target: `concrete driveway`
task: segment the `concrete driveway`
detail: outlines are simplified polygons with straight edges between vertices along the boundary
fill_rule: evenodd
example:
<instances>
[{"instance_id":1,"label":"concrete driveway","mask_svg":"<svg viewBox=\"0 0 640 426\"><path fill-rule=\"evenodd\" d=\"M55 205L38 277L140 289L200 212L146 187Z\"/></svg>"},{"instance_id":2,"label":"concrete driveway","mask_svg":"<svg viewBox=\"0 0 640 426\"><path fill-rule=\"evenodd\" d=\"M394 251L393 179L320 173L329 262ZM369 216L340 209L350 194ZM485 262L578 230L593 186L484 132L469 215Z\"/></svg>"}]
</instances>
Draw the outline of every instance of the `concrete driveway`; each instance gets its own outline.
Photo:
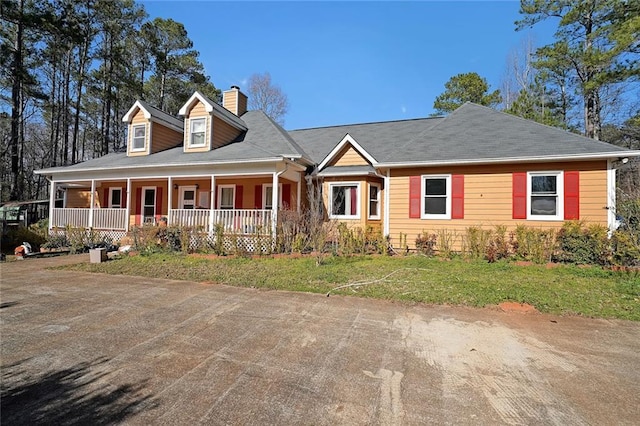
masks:
<instances>
[{"instance_id":1,"label":"concrete driveway","mask_svg":"<svg viewBox=\"0 0 640 426\"><path fill-rule=\"evenodd\" d=\"M47 270L46 266L88 260L88 254L1 264L1 424L114 424L384 424L638 424L640 420L640 323L500 312L495 310L409 305L392 302L333 296L256 290L199 283Z\"/></svg>"}]
</instances>

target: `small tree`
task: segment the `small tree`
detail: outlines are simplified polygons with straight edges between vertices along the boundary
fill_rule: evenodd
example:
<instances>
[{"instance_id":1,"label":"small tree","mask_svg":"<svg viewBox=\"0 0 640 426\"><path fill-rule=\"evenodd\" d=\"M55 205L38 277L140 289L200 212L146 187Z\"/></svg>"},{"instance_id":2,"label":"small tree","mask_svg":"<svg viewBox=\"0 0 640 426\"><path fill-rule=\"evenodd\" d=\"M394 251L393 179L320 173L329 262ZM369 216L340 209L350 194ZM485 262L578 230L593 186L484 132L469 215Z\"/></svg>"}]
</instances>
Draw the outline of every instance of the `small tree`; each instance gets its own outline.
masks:
<instances>
[{"instance_id":1,"label":"small tree","mask_svg":"<svg viewBox=\"0 0 640 426\"><path fill-rule=\"evenodd\" d=\"M280 125L284 125L284 119L289 107L287 95L283 93L279 86L272 84L271 77L268 72L263 74L254 74L249 78L248 89L248 106L250 110L261 110Z\"/></svg>"},{"instance_id":2,"label":"small tree","mask_svg":"<svg viewBox=\"0 0 640 426\"><path fill-rule=\"evenodd\" d=\"M439 115L448 113L453 111L466 102L470 102L491 107L498 105L502 101L499 89L489 93L489 85L486 80L476 73L471 71L471 73L459 74L450 78L445 85L446 90L436 98L433 107L436 111L434 115Z\"/></svg>"}]
</instances>

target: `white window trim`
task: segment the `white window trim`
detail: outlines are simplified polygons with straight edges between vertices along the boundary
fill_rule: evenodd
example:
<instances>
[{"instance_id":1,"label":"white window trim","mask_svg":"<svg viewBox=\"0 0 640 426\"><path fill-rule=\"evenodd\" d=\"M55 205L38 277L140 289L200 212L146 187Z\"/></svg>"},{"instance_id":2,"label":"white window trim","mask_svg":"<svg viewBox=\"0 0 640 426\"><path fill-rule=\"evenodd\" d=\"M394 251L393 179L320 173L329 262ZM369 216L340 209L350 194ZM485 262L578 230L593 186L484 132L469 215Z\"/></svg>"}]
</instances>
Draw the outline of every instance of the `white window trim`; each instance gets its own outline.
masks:
<instances>
[{"instance_id":1,"label":"white window trim","mask_svg":"<svg viewBox=\"0 0 640 426\"><path fill-rule=\"evenodd\" d=\"M329 196L328 200L329 210L329 219L360 219L360 213L361 187L360 182L336 182L334 183L329 183ZM356 189L356 214L354 215L348 214L342 215L338 215L333 213L333 187L350 187L355 185Z\"/></svg>"},{"instance_id":2,"label":"white window trim","mask_svg":"<svg viewBox=\"0 0 640 426\"><path fill-rule=\"evenodd\" d=\"M381 202L380 198L381 192L381 185L377 183L369 183L369 187L375 187L378 189L377 194L377 212L372 213L370 210L371 201L370 196L370 189L367 193L368 198L367 202L368 216L369 219L378 220L380 219L380 206Z\"/></svg>"},{"instance_id":3,"label":"white window trim","mask_svg":"<svg viewBox=\"0 0 640 426\"><path fill-rule=\"evenodd\" d=\"M153 212L152 219L151 223L155 223L155 218L157 215L156 207L157 197L158 196L157 192L157 188L154 186L146 186L142 187L140 204L141 206L141 213L140 211L141 219L141 224L148 223L145 220L145 216L144 211L146 206L144 202L145 200L145 196L146 190L153 190L154 192Z\"/></svg>"},{"instance_id":4,"label":"white window trim","mask_svg":"<svg viewBox=\"0 0 640 426\"><path fill-rule=\"evenodd\" d=\"M267 197L267 191L266 193L267 188L271 188L274 186L271 184L263 184L262 187L262 208L265 209L271 209L271 207L267 207L267 200L270 200L271 197ZM280 182L278 185L278 199L279 197L278 204L278 205L281 210L283 206L282 201L282 185Z\"/></svg>"},{"instance_id":5,"label":"white window trim","mask_svg":"<svg viewBox=\"0 0 640 426\"><path fill-rule=\"evenodd\" d=\"M131 152L142 152L146 151L147 129L147 128L146 124L141 124L139 125L132 125L131 142ZM143 144L141 148L136 148L135 145L135 132L136 128L143 128L144 130Z\"/></svg>"},{"instance_id":6,"label":"white window trim","mask_svg":"<svg viewBox=\"0 0 640 426\"><path fill-rule=\"evenodd\" d=\"M109 192L108 207L111 208L122 208L122 202L123 188L119 187L111 187L109 188ZM120 200L118 204L117 205L112 203L113 197L113 192L115 191L120 191Z\"/></svg>"},{"instance_id":7,"label":"white window trim","mask_svg":"<svg viewBox=\"0 0 640 426\"><path fill-rule=\"evenodd\" d=\"M230 188L233 190L232 193L233 194L232 199L232 203L231 210L235 209L236 184L225 184L223 185L218 185L217 198L216 203L217 209L222 209L221 203L222 199L222 192L223 188Z\"/></svg>"},{"instance_id":8,"label":"white window trim","mask_svg":"<svg viewBox=\"0 0 640 426\"><path fill-rule=\"evenodd\" d=\"M189 129L188 144L190 148L194 148L205 147L207 144L207 133L206 129L207 121L206 117L197 117L189 119ZM193 138L193 122L204 121L204 129L203 144L195 144L192 142Z\"/></svg>"},{"instance_id":9,"label":"white window trim","mask_svg":"<svg viewBox=\"0 0 640 426\"><path fill-rule=\"evenodd\" d=\"M559 171L545 171L527 172L527 220L554 221L560 221L564 220L564 180L563 171ZM531 215L532 197L532 176L550 176L555 174L556 178L556 187L558 200L557 204L556 215Z\"/></svg>"},{"instance_id":10,"label":"white window trim","mask_svg":"<svg viewBox=\"0 0 640 426\"><path fill-rule=\"evenodd\" d=\"M179 186L179 209L185 209L185 203L184 195L186 191L194 191L193 209L196 209L198 207L197 200L197 189L195 185L188 185L186 186Z\"/></svg>"},{"instance_id":11,"label":"white window trim","mask_svg":"<svg viewBox=\"0 0 640 426\"><path fill-rule=\"evenodd\" d=\"M451 219L452 199L452 183L451 174L436 174L432 175L421 175L421 192L420 205L421 219ZM446 179L446 214L425 214L425 199L426 179Z\"/></svg>"}]
</instances>

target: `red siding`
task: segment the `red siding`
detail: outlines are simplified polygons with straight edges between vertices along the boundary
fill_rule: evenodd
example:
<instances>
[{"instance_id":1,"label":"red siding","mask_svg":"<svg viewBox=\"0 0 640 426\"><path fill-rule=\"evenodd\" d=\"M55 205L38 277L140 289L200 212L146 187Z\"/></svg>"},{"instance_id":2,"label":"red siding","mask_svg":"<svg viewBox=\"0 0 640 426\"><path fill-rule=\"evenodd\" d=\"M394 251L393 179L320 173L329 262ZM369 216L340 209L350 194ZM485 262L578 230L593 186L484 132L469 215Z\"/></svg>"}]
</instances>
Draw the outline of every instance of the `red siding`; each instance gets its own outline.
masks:
<instances>
[{"instance_id":1,"label":"red siding","mask_svg":"<svg viewBox=\"0 0 640 426\"><path fill-rule=\"evenodd\" d=\"M236 185L235 191L235 195L234 206L237 209L242 209L243 192L243 188L242 185Z\"/></svg>"},{"instance_id":2,"label":"red siding","mask_svg":"<svg viewBox=\"0 0 640 426\"><path fill-rule=\"evenodd\" d=\"M257 209L262 209L263 207L262 194L262 185L259 184L255 186L254 201L254 208Z\"/></svg>"},{"instance_id":3,"label":"red siding","mask_svg":"<svg viewBox=\"0 0 640 426\"><path fill-rule=\"evenodd\" d=\"M282 188L283 188L282 200L283 206L286 209L291 208L291 184L283 184Z\"/></svg>"},{"instance_id":4,"label":"red siding","mask_svg":"<svg viewBox=\"0 0 640 426\"><path fill-rule=\"evenodd\" d=\"M135 219L135 224L140 226L141 222L141 215L142 195L142 188L137 188L136 193L136 198Z\"/></svg>"}]
</instances>

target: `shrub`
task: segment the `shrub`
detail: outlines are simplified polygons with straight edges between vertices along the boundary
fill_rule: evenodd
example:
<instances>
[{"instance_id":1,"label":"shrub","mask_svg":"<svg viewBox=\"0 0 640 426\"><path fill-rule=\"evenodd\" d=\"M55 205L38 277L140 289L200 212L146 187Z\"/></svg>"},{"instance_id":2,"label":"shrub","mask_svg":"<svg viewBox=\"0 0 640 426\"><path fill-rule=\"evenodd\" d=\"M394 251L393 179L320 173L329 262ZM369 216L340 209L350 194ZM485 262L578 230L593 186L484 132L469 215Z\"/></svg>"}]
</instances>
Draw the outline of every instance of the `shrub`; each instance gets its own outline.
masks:
<instances>
[{"instance_id":1,"label":"shrub","mask_svg":"<svg viewBox=\"0 0 640 426\"><path fill-rule=\"evenodd\" d=\"M463 239L463 252L469 257L473 259L481 259L485 254L486 248L491 234L491 230L485 230L479 227L468 227L465 231L465 235Z\"/></svg>"},{"instance_id":2,"label":"shrub","mask_svg":"<svg viewBox=\"0 0 640 426\"><path fill-rule=\"evenodd\" d=\"M612 253L612 263L617 265L635 267L640 266L640 246L637 241L633 241L633 236L631 233L620 230L614 232L611 239Z\"/></svg>"},{"instance_id":3,"label":"shrub","mask_svg":"<svg viewBox=\"0 0 640 426\"><path fill-rule=\"evenodd\" d=\"M46 238L33 230L21 226L15 227L11 226L6 234L2 236L2 245L3 251L8 249L12 253L15 248L23 244L23 242L27 242L31 245L33 250L35 250L46 242Z\"/></svg>"},{"instance_id":4,"label":"shrub","mask_svg":"<svg viewBox=\"0 0 640 426\"><path fill-rule=\"evenodd\" d=\"M435 252L435 248L437 239L437 235L433 233L429 234L429 233L423 230L422 234L417 236L415 243L417 251L422 254L430 257L434 256Z\"/></svg>"},{"instance_id":5,"label":"shrub","mask_svg":"<svg viewBox=\"0 0 640 426\"><path fill-rule=\"evenodd\" d=\"M498 260L508 258L512 254L510 243L506 238L506 226L502 225L497 225L494 231L489 236L485 251L485 257L488 262L492 263Z\"/></svg>"},{"instance_id":6,"label":"shrub","mask_svg":"<svg viewBox=\"0 0 640 426\"><path fill-rule=\"evenodd\" d=\"M583 222L579 221L567 221L563 226L558 233L558 244L559 252L557 256L557 260L568 263L585 264L593 264L604 265L608 263L611 256L609 243L607 233L607 228L600 225L594 224L585 227Z\"/></svg>"},{"instance_id":7,"label":"shrub","mask_svg":"<svg viewBox=\"0 0 640 426\"><path fill-rule=\"evenodd\" d=\"M547 229L539 229L527 227L523 225L517 225L515 232L515 242L511 244L518 258L531 261L542 264L551 261L556 250L556 231Z\"/></svg>"},{"instance_id":8,"label":"shrub","mask_svg":"<svg viewBox=\"0 0 640 426\"><path fill-rule=\"evenodd\" d=\"M441 257L448 258L452 258L454 253L453 248L458 238L457 230L451 231L444 229L439 229L437 232L437 247L438 253Z\"/></svg>"}]
</instances>

